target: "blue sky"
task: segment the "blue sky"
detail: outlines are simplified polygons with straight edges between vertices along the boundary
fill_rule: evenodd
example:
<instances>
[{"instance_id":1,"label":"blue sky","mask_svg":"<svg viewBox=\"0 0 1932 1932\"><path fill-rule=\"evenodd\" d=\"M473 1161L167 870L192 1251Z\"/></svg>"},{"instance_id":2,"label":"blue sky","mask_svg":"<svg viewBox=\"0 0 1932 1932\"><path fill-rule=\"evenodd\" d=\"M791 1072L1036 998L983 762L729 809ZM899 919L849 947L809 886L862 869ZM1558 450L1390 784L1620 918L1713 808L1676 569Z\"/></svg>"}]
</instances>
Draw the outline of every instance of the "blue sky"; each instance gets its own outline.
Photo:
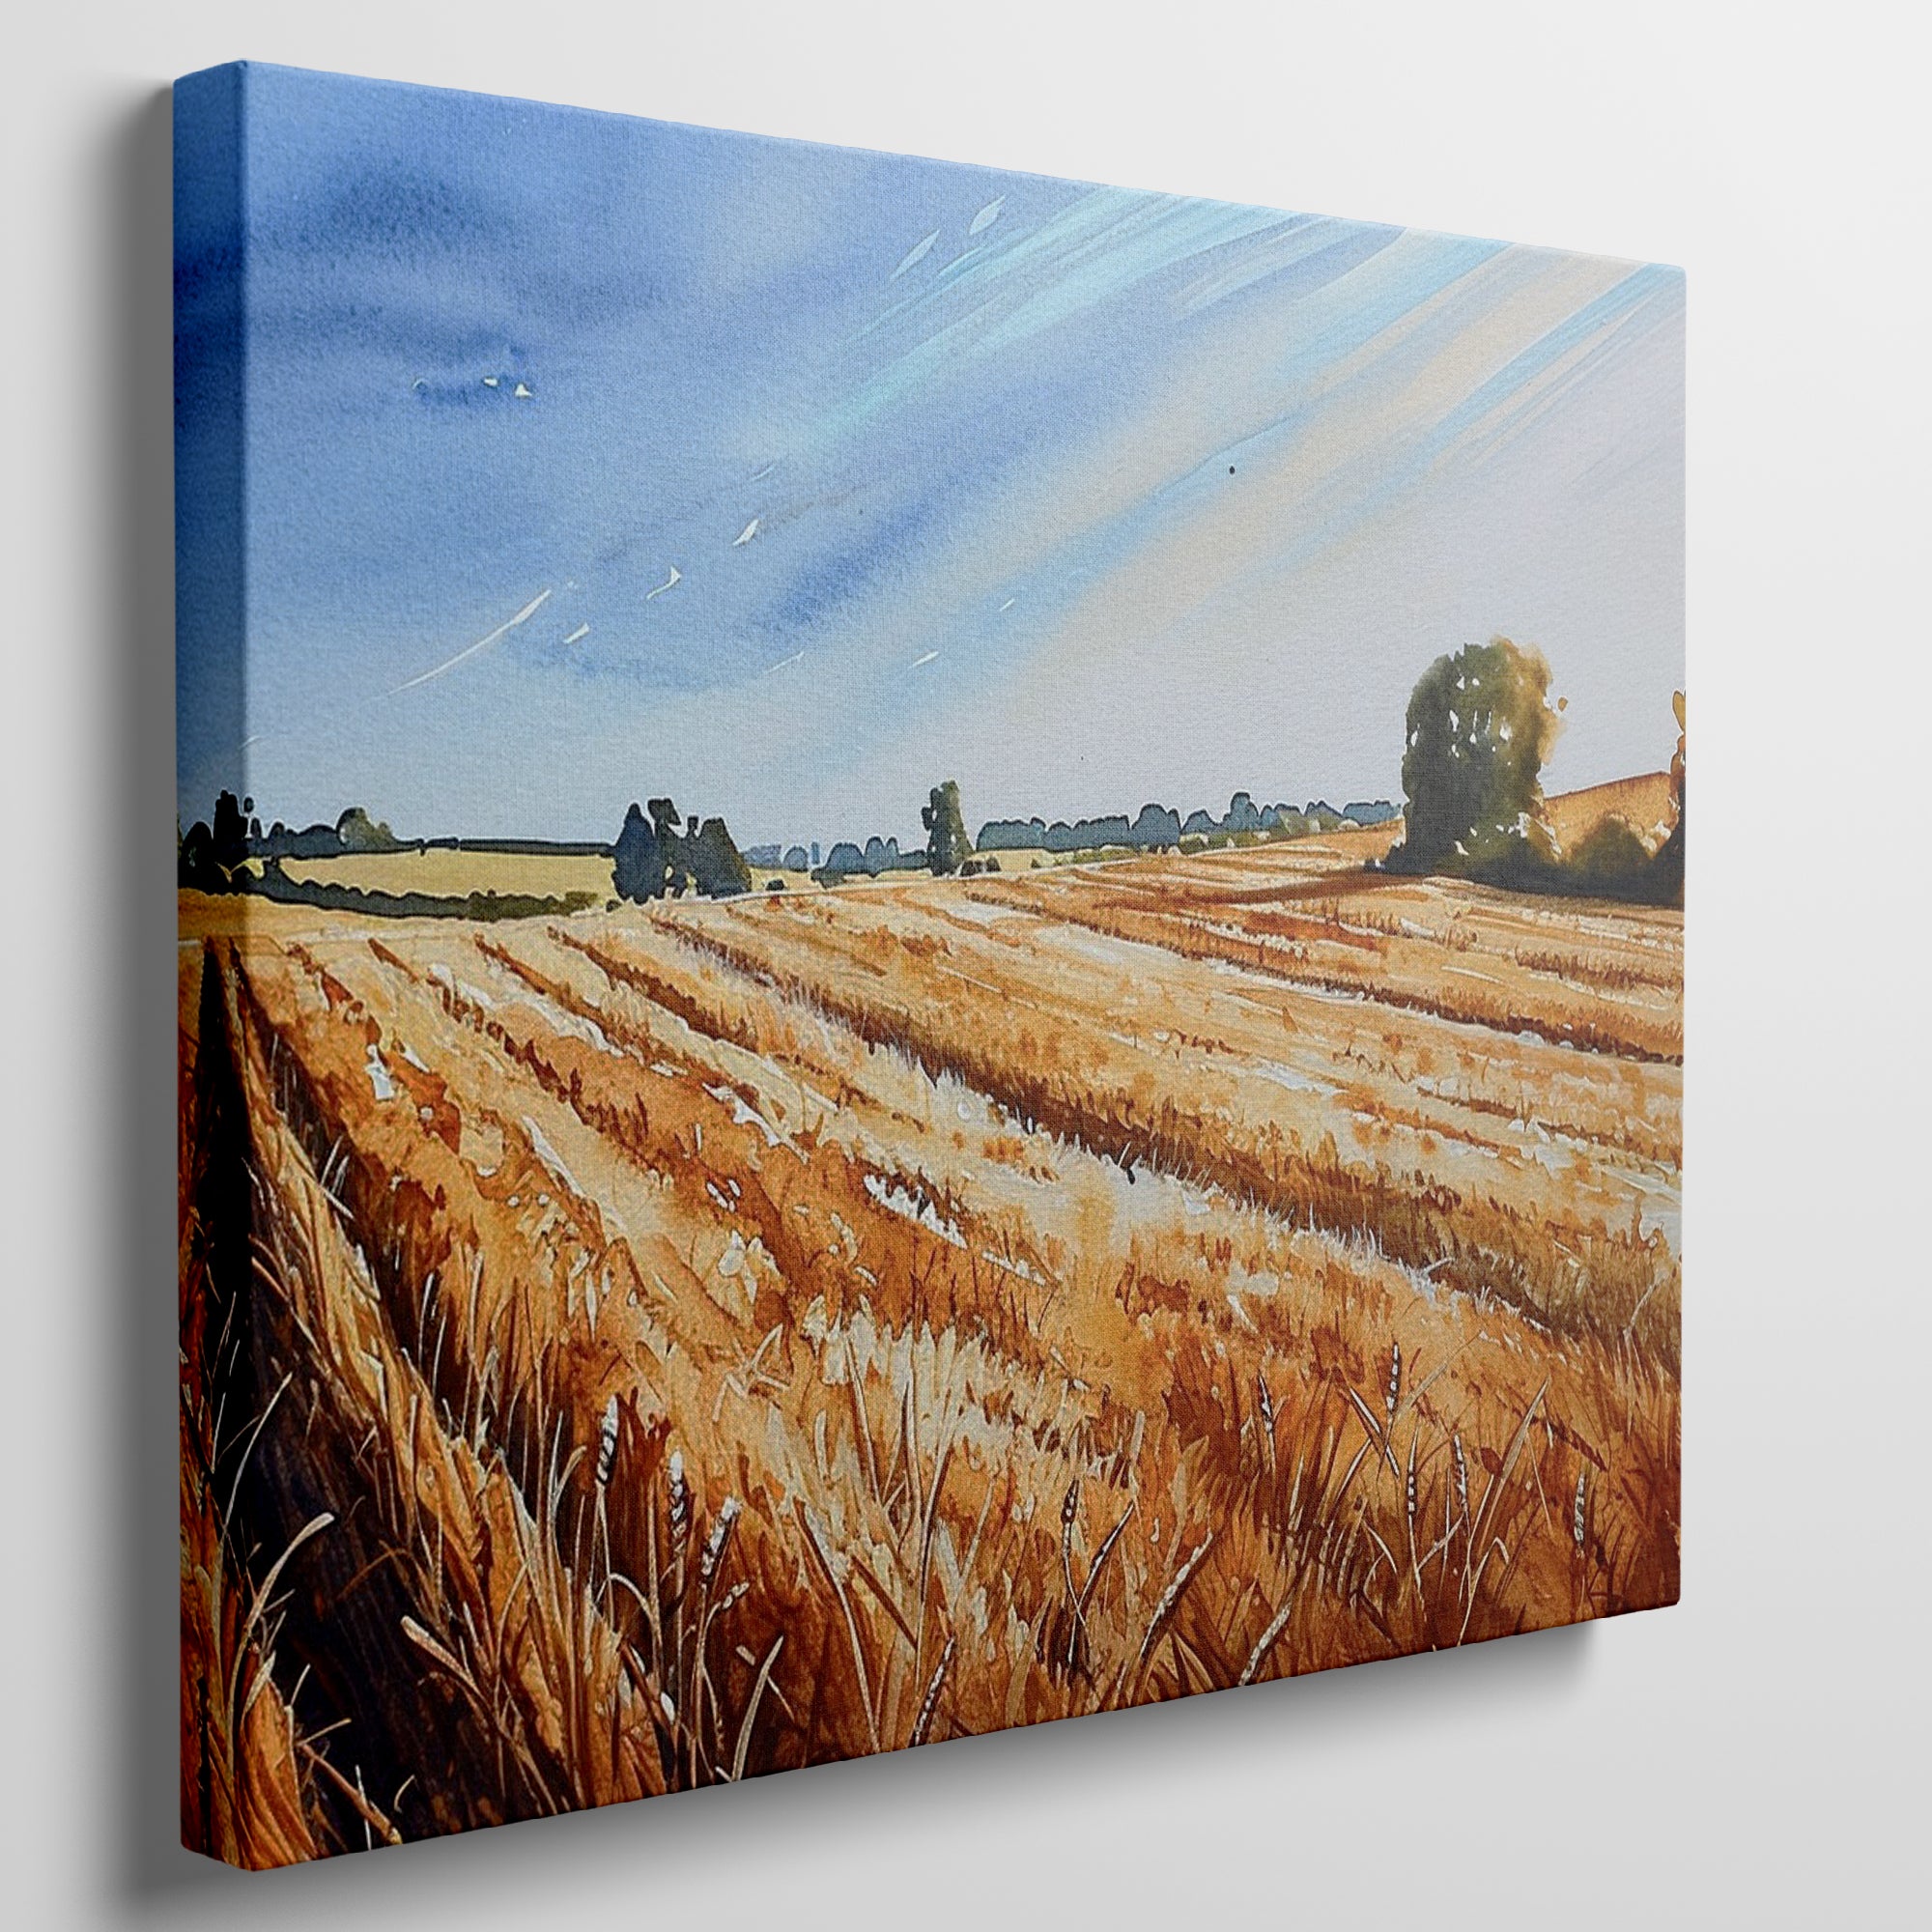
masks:
<instances>
[{"instance_id":1,"label":"blue sky","mask_svg":"<svg viewBox=\"0 0 1932 1932\"><path fill-rule=\"evenodd\" d=\"M218 79L178 91L179 768L184 821L235 784L268 815L303 823L357 802L408 834L612 836L630 800L668 791L685 810L724 811L741 841L895 835L915 843L926 787L957 777L969 818L1223 805L1236 787L1265 798L1397 796L1403 708L1416 674L1438 653L1499 632L1542 644L1571 703L1548 784L1581 784L1667 762L1683 655L1683 282L1677 271L1475 241L254 66L244 71L240 208L203 185L194 116L223 99ZM242 620L223 616L237 548L218 512L237 476L222 397L242 395ZM242 322L222 305L243 262Z\"/></svg>"}]
</instances>

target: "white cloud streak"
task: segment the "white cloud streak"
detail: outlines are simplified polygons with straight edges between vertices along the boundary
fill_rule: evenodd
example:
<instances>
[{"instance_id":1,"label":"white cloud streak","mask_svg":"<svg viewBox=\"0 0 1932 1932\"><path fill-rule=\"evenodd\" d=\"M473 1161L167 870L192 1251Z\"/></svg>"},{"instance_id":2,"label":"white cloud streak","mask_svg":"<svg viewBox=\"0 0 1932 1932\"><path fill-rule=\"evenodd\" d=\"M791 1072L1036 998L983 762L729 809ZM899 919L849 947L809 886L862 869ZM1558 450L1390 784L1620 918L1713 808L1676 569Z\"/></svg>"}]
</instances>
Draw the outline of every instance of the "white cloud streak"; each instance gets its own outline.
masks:
<instances>
[{"instance_id":1,"label":"white cloud streak","mask_svg":"<svg viewBox=\"0 0 1932 1932\"><path fill-rule=\"evenodd\" d=\"M384 696L393 697L437 680L497 641L526 621L552 597L553 589L548 586L512 617L481 639L432 668L390 689Z\"/></svg>"}]
</instances>

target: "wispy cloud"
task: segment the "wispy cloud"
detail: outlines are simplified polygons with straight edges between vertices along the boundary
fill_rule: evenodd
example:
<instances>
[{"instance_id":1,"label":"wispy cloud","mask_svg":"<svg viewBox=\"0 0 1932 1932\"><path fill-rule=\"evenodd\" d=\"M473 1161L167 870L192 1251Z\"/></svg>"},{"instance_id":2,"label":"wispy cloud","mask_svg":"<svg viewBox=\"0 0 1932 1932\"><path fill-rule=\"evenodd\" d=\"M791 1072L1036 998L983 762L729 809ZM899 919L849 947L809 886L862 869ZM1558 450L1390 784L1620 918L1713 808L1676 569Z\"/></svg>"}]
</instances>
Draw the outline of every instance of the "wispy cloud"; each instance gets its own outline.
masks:
<instances>
[{"instance_id":1,"label":"wispy cloud","mask_svg":"<svg viewBox=\"0 0 1932 1932\"><path fill-rule=\"evenodd\" d=\"M481 639L431 668L391 688L384 695L392 697L438 680L488 648L528 620L553 595L553 587L546 587L510 618Z\"/></svg>"},{"instance_id":2,"label":"wispy cloud","mask_svg":"<svg viewBox=\"0 0 1932 1932\"><path fill-rule=\"evenodd\" d=\"M904 256L894 270L890 279L895 281L899 279L925 258L939 239L940 230L933 230L917 242Z\"/></svg>"},{"instance_id":3,"label":"wispy cloud","mask_svg":"<svg viewBox=\"0 0 1932 1932\"><path fill-rule=\"evenodd\" d=\"M982 244L968 267L955 262L946 276L892 313L916 324L923 314L928 322L861 386L846 406L839 428L850 429L876 418L941 375L954 381L970 365L1008 354L1049 330L1099 311L1137 285L1223 246L1281 229L1299 218L1277 212L1186 198L1104 188L1091 191L1044 223Z\"/></svg>"}]
</instances>

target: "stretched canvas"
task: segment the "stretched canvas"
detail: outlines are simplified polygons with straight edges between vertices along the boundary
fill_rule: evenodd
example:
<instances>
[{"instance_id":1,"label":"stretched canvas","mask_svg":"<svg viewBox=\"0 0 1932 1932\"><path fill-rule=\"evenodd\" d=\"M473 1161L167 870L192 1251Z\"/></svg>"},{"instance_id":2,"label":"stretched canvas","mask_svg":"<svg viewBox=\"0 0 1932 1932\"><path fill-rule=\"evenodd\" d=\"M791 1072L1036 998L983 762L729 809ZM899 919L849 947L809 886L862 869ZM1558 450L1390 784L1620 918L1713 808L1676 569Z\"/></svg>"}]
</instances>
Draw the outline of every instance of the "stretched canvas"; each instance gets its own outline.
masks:
<instances>
[{"instance_id":1,"label":"stretched canvas","mask_svg":"<svg viewBox=\"0 0 1932 1932\"><path fill-rule=\"evenodd\" d=\"M216 1858L266 1866L1667 1605L1679 1594L1684 281L1673 269L242 64L176 88L183 1835Z\"/></svg>"}]
</instances>

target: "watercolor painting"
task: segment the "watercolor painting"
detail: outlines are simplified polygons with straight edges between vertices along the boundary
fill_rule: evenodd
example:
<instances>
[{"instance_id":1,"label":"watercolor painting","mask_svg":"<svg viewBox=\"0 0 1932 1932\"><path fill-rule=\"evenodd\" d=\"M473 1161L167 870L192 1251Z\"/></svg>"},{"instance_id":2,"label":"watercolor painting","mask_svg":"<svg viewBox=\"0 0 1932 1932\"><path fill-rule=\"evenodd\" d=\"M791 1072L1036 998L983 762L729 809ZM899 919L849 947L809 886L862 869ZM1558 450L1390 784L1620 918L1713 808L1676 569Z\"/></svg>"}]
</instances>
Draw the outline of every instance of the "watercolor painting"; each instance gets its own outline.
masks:
<instances>
[{"instance_id":1,"label":"watercolor painting","mask_svg":"<svg viewBox=\"0 0 1932 1932\"><path fill-rule=\"evenodd\" d=\"M1678 1599L1684 837L1684 278L1668 268L244 64L176 87L183 1839L258 1868L1667 1605Z\"/></svg>"}]
</instances>

